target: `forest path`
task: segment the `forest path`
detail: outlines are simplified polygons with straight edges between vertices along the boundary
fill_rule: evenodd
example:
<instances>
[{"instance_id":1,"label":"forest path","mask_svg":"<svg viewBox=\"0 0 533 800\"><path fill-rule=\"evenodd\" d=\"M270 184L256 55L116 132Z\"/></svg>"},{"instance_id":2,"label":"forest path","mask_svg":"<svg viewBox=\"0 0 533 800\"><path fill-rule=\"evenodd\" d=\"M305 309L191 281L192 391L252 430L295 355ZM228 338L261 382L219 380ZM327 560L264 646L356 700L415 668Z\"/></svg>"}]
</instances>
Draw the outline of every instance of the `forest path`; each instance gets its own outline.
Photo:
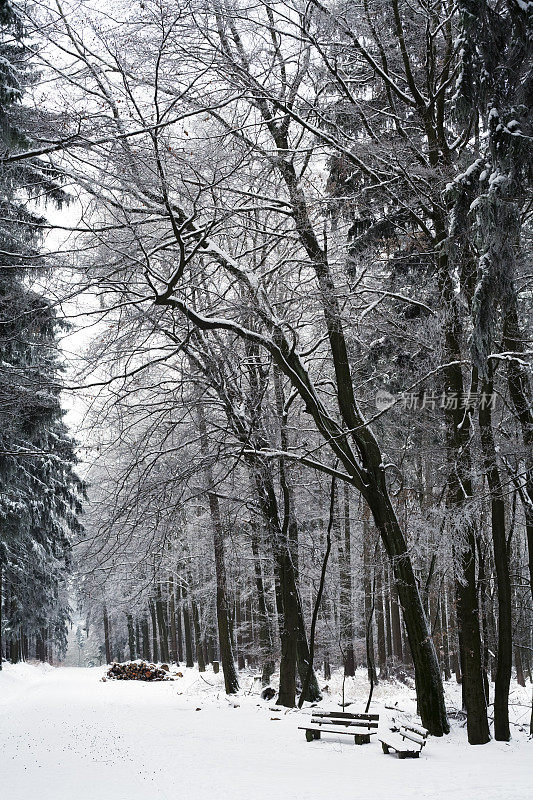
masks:
<instances>
[{"instance_id":1,"label":"forest path","mask_svg":"<svg viewBox=\"0 0 533 800\"><path fill-rule=\"evenodd\" d=\"M361 747L332 738L308 744L297 727L302 717L297 711L282 715L272 711L255 696L238 696L235 708L217 688L209 689L191 669L182 680L171 683L101 682L102 669L8 667L0 675L0 779L3 797L13 800L203 800L323 800L328 797L350 798L444 800L460 796L473 800L525 800L531 796L531 746L524 737L508 745L493 742L484 747L468 748L462 730L443 741L431 740L424 755L420 760L402 761L383 755L377 742Z\"/></svg>"}]
</instances>

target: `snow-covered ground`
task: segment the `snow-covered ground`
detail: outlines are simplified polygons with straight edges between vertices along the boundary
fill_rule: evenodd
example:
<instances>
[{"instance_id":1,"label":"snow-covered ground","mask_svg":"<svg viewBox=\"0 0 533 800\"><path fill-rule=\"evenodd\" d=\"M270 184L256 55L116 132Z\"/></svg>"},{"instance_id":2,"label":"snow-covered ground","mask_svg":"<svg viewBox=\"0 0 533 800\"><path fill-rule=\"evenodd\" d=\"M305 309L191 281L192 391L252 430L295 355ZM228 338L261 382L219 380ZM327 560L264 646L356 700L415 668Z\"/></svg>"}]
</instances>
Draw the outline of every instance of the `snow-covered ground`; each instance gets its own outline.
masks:
<instances>
[{"instance_id":1,"label":"snow-covered ground","mask_svg":"<svg viewBox=\"0 0 533 800\"><path fill-rule=\"evenodd\" d=\"M5 665L0 675L0 795L13 800L198 800L324 800L329 797L404 800L462 798L468 800L529 800L533 795L533 743L527 735L528 709L524 707L531 700L531 687L524 689L512 684L512 710L515 724L511 743L492 742L484 747L468 747L464 728L455 722L450 737L430 740L420 760L402 760L383 754L377 741L358 747L345 738L328 736L308 744L298 727L309 715L310 709L283 711L262 700L252 688L252 676L243 676L241 694L228 700L217 675L182 669L183 677L169 683L100 682L105 668L84 669L23 665ZM383 723L396 713L383 707L394 704L408 714L414 713L413 690L395 682L378 686L371 710L381 712ZM346 686L346 699L354 701L349 710L364 710L367 686L363 669ZM334 676L322 707L338 709L340 676ZM457 706L458 688L451 682L447 688L450 706Z\"/></svg>"}]
</instances>

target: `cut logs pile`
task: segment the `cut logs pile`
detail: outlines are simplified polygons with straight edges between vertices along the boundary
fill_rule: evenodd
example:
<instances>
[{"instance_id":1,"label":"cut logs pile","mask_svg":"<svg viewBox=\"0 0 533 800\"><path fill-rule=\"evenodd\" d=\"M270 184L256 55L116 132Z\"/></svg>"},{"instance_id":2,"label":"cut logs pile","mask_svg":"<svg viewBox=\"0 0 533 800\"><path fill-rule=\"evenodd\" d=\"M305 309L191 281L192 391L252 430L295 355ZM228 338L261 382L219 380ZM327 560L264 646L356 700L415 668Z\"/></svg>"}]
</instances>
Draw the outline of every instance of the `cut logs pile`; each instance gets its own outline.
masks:
<instances>
[{"instance_id":1,"label":"cut logs pile","mask_svg":"<svg viewBox=\"0 0 533 800\"><path fill-rule=\"evenodd\" d=\"M165 664L159 667L153 664L142 661L134 661L122 663L113 662L108 671L106 677L102 680L128 680L155 681L174 680L169 674L169 667Z\"/></svg>"}]
</instances>

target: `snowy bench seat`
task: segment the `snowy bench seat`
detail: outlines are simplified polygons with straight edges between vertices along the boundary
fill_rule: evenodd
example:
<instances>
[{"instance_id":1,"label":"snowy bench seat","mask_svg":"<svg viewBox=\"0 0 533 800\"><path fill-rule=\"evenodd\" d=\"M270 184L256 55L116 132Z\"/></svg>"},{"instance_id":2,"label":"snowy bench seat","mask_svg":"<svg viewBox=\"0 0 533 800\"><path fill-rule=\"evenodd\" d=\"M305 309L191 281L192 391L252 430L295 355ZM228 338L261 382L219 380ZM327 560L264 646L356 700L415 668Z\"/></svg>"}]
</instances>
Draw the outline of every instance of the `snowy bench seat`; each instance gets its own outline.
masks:
<instances>
[{"instance_id":1,"label":"snowy bench seat","mask_svg":"<svg viewBox=\"0 0 533 800\"><path fill-rule=\"evenodd\" d=\"M379 737L384 753L388 754L391 749L396 752L400 759L407 758L418 758L427 741L428 731L420 726L412 724L408 725L400 725L398 732L390 731Z\"/></svg>"},{"instance_id":2,"label":"snowy bench seat","mask_svg":"<svg viewBox=\"0 0 533 800\"><path fill-rule=\"evenodd\" d=\"M309 725L298 727L305 731L308 742L321 738L322 733L353 736L356 744L370 743L370 735L377 733L379 714L351 714L344 712L316 712L313 716Z\"/></svg>"}]
</instances>

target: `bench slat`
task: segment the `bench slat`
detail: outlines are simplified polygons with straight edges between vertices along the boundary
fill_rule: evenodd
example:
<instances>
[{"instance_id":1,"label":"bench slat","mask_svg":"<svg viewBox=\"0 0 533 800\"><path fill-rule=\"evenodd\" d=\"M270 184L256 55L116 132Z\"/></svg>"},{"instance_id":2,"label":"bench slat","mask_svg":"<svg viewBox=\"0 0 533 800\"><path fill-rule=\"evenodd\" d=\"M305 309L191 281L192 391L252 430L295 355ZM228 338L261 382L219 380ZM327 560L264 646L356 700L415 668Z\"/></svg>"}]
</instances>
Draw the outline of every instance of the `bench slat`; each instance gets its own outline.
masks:
<instances>
[{"instance_id":1,"label":"bench slat","mask_svg":"<svg viewBox=\"0 0 533 800\"><path fill-rule=\"evenodd\" d=\"M400 729L400 735L405 738L409 740L414 742L422 747L425 745L426 741L425 737L419 735L408 730L404 728L405 729Z\"/></svg>"},{"instance_id":2,"label":"bench slat","mask_svg":"<svg viewBox=\"0 0 533 800\"><path fill-rule=\"evenodd\" d=\"M394 734L391 733L390 735L386 735L378 737L378 741L379 741L394 749L395 751L400 752L414 752L414 749L407 744L398 735L398 737Z\"/></svg>"},{"instance_id":3,"label":"bench slat","mask_svg":"<svg viewBox=\"0 0 533 800\"><path fill-rule=\"evenodd\" d=\"M363 727L369 727L378 728L378 724L377 722L361 720L347 720L340 718L336 718L332 717L328 718L317 717L313 716L311 720L311 724L324 725L332 724L341 725L354 728Z\"/></svg>"},{"instance_id":4,"label":"bench slat","mask_svg":"<svg viewBox=\"0 0 533 800\"><path fill-rule=\"evenodd\" d=\"M378 721L379 719L379 714L352 713L344 712L339 712L335 711L331 712L320 711L316 711L312 716L329 717L334 717L350 719L366 719Z\"/></svg>"},{"instance_id":5,"label":"bench slat","mask_svg":"<svg viewBox=\"0 0 533 800\"><path fill-rule=\"evenodd\" d=\"M299 726L298 730L308 730L320 733L327 733L352 736L376 734L378 732L374 729L366 728L352 728L352 729L344 727L340 728L333 727L315 726L311 725L309 726Z\"/></svg>"},{"instance_id":6,"label":"bench slat","mask_svg":"<svg viewBox=\"0 0 533 800\"><path fill-rule=\"evenodd\" d=\"M413 732L426 739L429 733L428 730L418 725L413 723L409 723L401 726L405 729Z\"/></svg>"},{"instance_id":7,"label":"bench slat","mask_svg":"<svg viewBox=\"0 0 533 800\"><path fill-rule=\"evenodd\" d=\"M394 748L402 748L406 747L405 743L398 734L389 731L379 736L378 735L378 740L387 744Z\"/></svg>"}]
</instances>

